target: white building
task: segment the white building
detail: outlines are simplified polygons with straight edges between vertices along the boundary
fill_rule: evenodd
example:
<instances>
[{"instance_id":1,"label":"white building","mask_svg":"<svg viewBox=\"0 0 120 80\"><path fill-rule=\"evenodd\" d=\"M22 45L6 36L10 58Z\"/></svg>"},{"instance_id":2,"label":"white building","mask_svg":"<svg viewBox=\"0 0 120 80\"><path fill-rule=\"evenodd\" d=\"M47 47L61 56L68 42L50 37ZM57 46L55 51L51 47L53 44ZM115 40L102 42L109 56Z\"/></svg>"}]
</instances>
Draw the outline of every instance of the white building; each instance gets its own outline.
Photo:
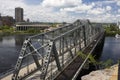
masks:
<instances>
[{"instance_id":1,"label":"white building","mask_svg":"<svg viewBox=\"0 0 120 80\"><path fill-rule=\"evenodd\" d=\"M120 30L120 22L118 20L117 25Z\"/></svg>"},{"instance_id":2,"label":"white building","mask_svg":"<svg viewBox=\"0 0 120 80\"><path fill-rule=\"evenodd\" d=\"M52 25L48 24L46 24L42 23L44 24L37 22L18 22L17 24L16 22L15 28L16 26L16 30L23 31L25 31L31 28L34 29L38 30L36 29L40 30L44 30L47 29Z\"/></svg>"}]
</instances>

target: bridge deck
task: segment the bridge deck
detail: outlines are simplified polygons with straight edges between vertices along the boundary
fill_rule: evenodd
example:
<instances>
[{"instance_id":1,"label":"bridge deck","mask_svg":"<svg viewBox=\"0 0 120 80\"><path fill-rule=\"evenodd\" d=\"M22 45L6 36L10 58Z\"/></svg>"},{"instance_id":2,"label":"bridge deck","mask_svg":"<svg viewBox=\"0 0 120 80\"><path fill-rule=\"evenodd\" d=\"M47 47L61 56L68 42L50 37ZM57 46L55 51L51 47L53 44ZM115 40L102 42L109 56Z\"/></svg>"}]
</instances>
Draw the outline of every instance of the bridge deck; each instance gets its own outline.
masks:
<instances>
[{"instance_id":1,"label":"bridge deck","mask_svg":"<svg viewBox=\"0 0 120 80\"><path fill-rule=\"evenodd\" d=\"M79 56L77 56L64 70L60 72L60 74L54 79L57 80L71 80L79 68L82 64L84 60ZM96 41L97 41L101 40L99 39L103 37L99 36L98 36L95 41L94 41L88 46L84 49L83 53L87 53L85 54L91 53L94 49L92 48L95 48L97 43ZM102 34L102 36L103 36L103 35Z\"/></svg>"},{"instance_id":2,"label":"bridge deck","mask_svg":"<svg viewBox=\"0 0 120 80\"><path fill-rule=\"evenodd\" d=\"M66 65L66 68L54 79L57 80L68 80L72 79L72 78L79 68L83 62L84 61L80 56L76 56L71 62L67 67ZM99 38L102 36L98 36L95 41L93 41L90 45L85 48L83 52L86 53L91 53L89 52L93 49L93 45L94 47L96 43L97 45L96 41L100 39ZM10 80L12 76L12 74L11 74L7 76L0 80ZM28 67L30 68L34 68L35 64L32 64ZM27 73L27 69L25 66L22 70L22 71L26 71ZM41 73L40 71L36 71L38 72L33 75L37 75ZM21 72L21 74L24 74L24 72ZM31 79L30 77L29 79L27 80ZM33 76L29 76L31 77ZM35 77L34 76L34 78L35 78Z\"/></svg>"},{"instance_id":3,"label":"bridge deck","mask_svg":"<svg viewBox=\"0 0 120 80\"><path fill-rule=\"evenodd\" d=\"M87 55L90 55L95 48L95 47L100 39L101 38L103 38L101 33L104 31L104 30L100 24L92 26L89 20L78 20L72 24L63 26L63 27L57 29L44 33L40 34L30 37L24 41L21 51L14 70L13 77L12 74L8 75L6 78L8 77L9 79L1 79L4 80L9 80L11 76L12 76L12 80L22 80L27 78L31 76L29 75L35 71L35 69L38 73L38 68L40 72L39 75L39 80L40 78L44 80L49 78L52 80L56 77L55 79L60 80L67 80L72 78L76 72L76 71L78 72L82 65L82 68L84 63L88 60L88 56L84 61L79 55L78 57L77 53L81 48L84 53L90 53ZM34 62L35 62L35 65L31 64L27 64L28 66L24 68L21 66L23 63L25 59L29 59L29 57L32 57ZM83 45L85 46L82 48L82 44ZM60 74L56 76L56 74ZM83 49L84 48L84 51ZM54 66L56 67L53 67Z\"/></svg>"}]
</instances>

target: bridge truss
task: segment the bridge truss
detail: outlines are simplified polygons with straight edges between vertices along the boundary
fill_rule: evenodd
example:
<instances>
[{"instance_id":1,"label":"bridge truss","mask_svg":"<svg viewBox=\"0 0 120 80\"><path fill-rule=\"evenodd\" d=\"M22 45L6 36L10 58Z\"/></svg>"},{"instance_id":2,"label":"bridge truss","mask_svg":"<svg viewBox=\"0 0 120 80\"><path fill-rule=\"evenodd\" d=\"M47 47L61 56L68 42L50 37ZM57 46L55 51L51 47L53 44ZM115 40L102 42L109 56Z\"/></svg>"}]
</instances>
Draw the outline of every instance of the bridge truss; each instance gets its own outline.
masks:
<instances>
[{"instance_id":1,"label":"bridge truss","mask_svg":"<svg viewBox=\"0 0 120 80\"><path fill-rule=\"evenodd\" d=\"M65 25L65 26L55 29L51 31L33 36L30 37L25 40L22 47L13 73L12 80L20 80L24 79L30 75L34 74L35 72L39 71L39 74L35 77L37 77L42 80L53 80L59 72L65 68L71 61L76 55L77 57L77 52L81 50L92 42L98 34L100 34L103 30L102 25L100 24L96 24L92 25L89 21L90 20L78 20L74 22L75 23ZM26 69L23 69L24 66L23 66L25 63Z\"/></svg>"}]
</instances>

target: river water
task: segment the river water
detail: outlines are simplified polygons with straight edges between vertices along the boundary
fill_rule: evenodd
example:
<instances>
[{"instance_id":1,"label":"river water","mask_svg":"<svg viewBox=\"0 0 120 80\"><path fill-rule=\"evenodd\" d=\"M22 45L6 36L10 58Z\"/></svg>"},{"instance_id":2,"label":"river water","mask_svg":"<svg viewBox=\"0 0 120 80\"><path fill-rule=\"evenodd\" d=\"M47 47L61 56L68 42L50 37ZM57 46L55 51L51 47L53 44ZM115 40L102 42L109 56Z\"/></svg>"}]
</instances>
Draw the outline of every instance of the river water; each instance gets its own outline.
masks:
<instances>
[{"instance_id":1,"label":"river water","mask_svg":"<svg viewBox=\"0 0 120 80\"><path fill-rule=\"evenodd\" d=\"M105 61L109 59L113 61L113 64L117 63L120 58L120 38L111 37L107 37L106 36L105 41L102 53L101 58L100 56L100 61Z\"/></svg>"},{"instance_id":2,"label":"river water","mask_svg":"<svg viewBox=\"0 0 120 80\"><path fill-rule=\"evenodd\" d=\"M16 63L19 53L21 49L21 45L22 46L24 39L29 35L14 35L10 36L0 36L0 73L2 73L14 67ZM117 39L113 37L106 37L105 40L105 42L102 53L100 60L103 61L104 61L108 59L112 59L114 62L115 64L118 60L119 58L120 60L120 39Z\"/></svg>"},{"instance_id":3,"label":"river water","mask_svg":"<svg viewBox=\"0 0 120 80\"><path fill-rule=\"evenodd\" d=\"M14 35L10 36L0 36L0 73L2 73L12 68L14 68L15 65L20 51L24 40L28 35Z\"/></svg>"}]
</instances>

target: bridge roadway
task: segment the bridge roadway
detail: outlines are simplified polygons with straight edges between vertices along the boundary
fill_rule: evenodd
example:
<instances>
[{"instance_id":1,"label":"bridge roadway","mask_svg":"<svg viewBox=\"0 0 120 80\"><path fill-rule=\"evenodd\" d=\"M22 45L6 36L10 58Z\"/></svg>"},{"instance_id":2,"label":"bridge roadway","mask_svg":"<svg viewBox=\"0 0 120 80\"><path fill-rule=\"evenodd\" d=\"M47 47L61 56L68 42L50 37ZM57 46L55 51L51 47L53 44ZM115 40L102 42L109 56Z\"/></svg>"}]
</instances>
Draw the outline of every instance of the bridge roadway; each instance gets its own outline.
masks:
<instances>
[{"instance_id":1,"label":"bridge roadway","mask_svg":"<svg viewBox=\"0 0 120 80\"><path fill-rule=\"evenodd\" d=\"M86 47L85 48L83 51L83 53L87 54L88 55L86 59L87 60L84 60L78 55L75 57L69 65L65 67L65 69L58 74L55 79L56 80L72 80L70 79L75 80L76 80L76 79L80 73L80 72L82 69L84 65L87 61L90 54L92 54L92 53L98 44L100 42L101 42L102 39L103 41L104 33L100 34L99 36L97 36L95 40Z\"/></svg>"},{"instance_id":2,"label":"bridge roadway","mask_svg":"<svg viewBox=\"0 0 120 80\"><path fill-rule=\"evenodd\" d=\"M79 67L81 71L82 68L80 67L84 67L83 66L87 60L88 59L87 57L85 62L85 60L83 60L79 55L77 56L63 69L58 75L56 74L54 74L55 76L54 80L71 80L73 77L73 80L75 80L77 78L78 74L75 73L79 70ZM100 41L101 43L102 38L103 40L104 34L105 33L102 33L98 36L97 36L95 40L86 47L83 49L83 53L88 54L88 57L90 53L91 55L93 51L98 44ZM41 72L40 71L36 71L38 72L32 75L27 78L26 79L26 80L30 80L35 79L36 80L40 80L40 76ZM58 70L56 68L53 70ZM54 63L56 62L52 63L52 64L56 64ZM81 46L84 47L84 46L85 45ZM48 79L49 80L49 76Z\"/></svg>"}]
</instances>

